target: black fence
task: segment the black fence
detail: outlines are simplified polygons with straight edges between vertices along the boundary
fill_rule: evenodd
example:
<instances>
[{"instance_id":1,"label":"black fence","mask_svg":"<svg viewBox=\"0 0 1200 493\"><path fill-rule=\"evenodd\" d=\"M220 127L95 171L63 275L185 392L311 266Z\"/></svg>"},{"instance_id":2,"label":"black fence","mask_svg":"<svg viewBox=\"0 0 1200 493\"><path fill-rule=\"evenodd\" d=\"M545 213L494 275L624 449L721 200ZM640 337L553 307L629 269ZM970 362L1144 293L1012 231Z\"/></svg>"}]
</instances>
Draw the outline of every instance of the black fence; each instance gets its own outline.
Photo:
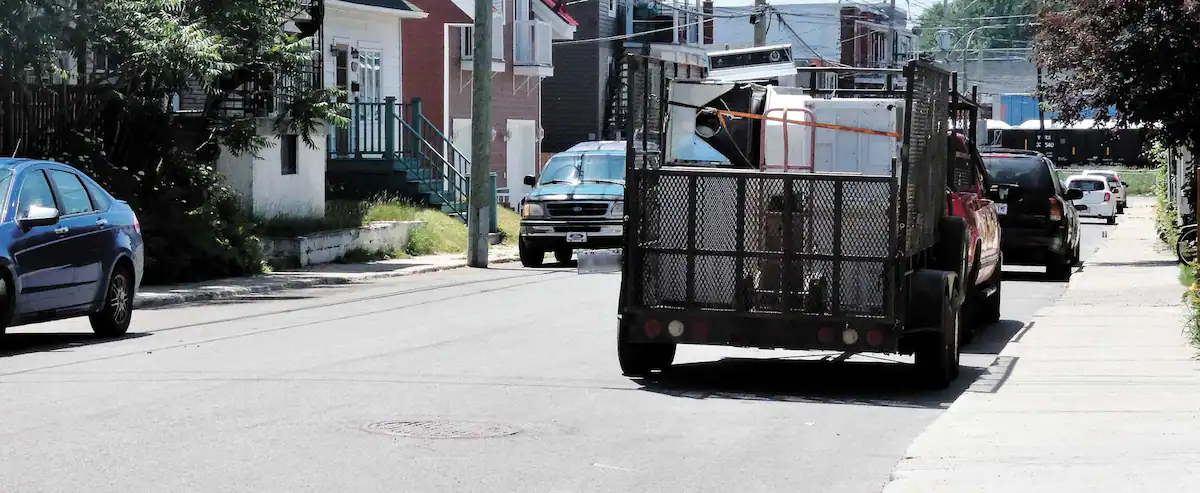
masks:
<instances>
[{"instance_id":1,"label":"black fence","mask_svg":"<svg viewBox=\"0 0 1200 493\"><path fill-rule=\"evenodd\" d=\"M884 318L891 316L894 302L889 288L896 227L894 206L895 180L884 177L759 172L751 170L698 170L668 167L639 171L638 199L642 210L633 233L636 238L635 260L639 305L651 308L691 308L726 311Z\"/></svg>"}]
</instances>

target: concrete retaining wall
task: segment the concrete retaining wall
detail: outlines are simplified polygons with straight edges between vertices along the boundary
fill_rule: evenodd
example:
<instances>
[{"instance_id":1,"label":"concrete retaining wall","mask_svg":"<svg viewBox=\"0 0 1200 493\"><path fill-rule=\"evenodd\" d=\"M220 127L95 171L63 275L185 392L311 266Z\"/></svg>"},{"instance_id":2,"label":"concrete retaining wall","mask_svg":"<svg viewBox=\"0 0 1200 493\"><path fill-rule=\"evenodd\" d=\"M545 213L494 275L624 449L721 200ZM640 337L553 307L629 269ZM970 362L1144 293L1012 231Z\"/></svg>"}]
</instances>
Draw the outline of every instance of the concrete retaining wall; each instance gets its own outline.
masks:
<instances>
[{"instance_id":1,"label":"concrete retaining wall","mask_svg":"<svg viewBox=\"0 0 1200 493\"><path fill-rule=\"evenodd\" d=\"M264 257L274 265L293 265L304 266L334 262L354 250L362 250L369 252L403 250L407 244L411 231L425 223L422 221L382 221L371 223L360 228L338 230L314 233L305 236L289 238L263 238Z\"/></svg>"}]
</instances>

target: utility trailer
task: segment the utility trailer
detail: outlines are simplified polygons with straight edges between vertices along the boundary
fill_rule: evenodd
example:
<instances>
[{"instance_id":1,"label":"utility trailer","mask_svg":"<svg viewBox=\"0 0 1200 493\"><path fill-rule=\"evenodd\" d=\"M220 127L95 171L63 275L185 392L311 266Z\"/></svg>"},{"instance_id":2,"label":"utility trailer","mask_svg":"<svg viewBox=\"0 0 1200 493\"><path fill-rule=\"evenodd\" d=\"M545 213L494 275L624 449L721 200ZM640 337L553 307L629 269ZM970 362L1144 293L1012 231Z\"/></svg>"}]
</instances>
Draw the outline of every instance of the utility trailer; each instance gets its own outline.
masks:
<instances>
[{"instance_id":1,"label":"utility trailer","mask_svg":"<svg viewBox=\"0 0 1200 493\"><path fill-rule=\"evenodd\" d=\"M925 61L912 61L903 69L802 68L800 75L882 73L889 82L882 90L781 88L750 83L668 79L661 63L631 53L628 101L632 110L625 134L639 136L627 142L626 237L621 256L618 356L624 374L642 377L671 366L678 343L778 349L915 354L917 374L933 386L944 387L957 377L959 364L959 313L964 297L962 282L967 238L961 228L946 227L945 201L951 74Z\"/></svg>"}]
</instances>

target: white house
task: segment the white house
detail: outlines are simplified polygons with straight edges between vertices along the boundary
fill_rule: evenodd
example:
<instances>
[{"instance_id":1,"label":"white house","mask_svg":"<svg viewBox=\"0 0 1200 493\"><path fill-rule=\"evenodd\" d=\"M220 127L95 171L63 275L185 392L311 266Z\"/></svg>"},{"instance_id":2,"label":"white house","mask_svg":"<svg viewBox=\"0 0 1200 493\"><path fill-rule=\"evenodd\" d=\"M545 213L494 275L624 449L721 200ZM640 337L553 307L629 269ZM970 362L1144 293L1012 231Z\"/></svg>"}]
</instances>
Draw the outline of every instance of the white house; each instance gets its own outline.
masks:
<instances>
[{"instance_id":1,"label":"white house","mask_svg":"<svg viewBox=\"0 0 1200 493\"><path fill-rule=\"evenodd\" d=\"M404 0L324 0L322 28L313 38L313 49L322 55L313 68L319 83L347 90L347 101L382 104L385 98L402 96L401 59L402 55L401 34L404 20L424 19L427 14ZM349 129L339 128L312 135L316 148L309 148L297 135L279 135L273 131L267 117L258 131L268 139L269 146L255 155L234 156L226 151L218 161L217 169L226 175L229 183L241 196L253 214L260 217L285 216L323 216L325 211L327 159L352 139L359 140L373 138L368 135L351 135ZM383 128L382 115L357 115L353 118L370 117L379 129Z\"/></svg>"}]
</instances>

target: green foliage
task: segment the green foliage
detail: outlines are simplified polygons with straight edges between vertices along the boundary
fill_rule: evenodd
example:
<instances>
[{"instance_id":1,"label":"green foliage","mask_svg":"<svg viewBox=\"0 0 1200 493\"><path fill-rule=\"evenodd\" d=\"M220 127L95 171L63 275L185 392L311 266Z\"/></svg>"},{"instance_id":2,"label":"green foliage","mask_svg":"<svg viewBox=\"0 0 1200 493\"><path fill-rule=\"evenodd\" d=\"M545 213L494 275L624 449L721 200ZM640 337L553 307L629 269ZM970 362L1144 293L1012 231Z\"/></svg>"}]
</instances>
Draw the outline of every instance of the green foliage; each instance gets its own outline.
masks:
<instances>
[{"instance_id":1,"label":"green foliage","mask_svg":"<svg viewBox=\"0 0 1200 493\"><path fill-rule=\"evenodd\" d=\"M147 283L191 281L256 273L263 269L253 221L213 167L221 148L237 154L256 152L266 144L254 114L225 115L214 112L191 119L169 113L165 105L172 95L199 91L215 103L250 82L275 89L269 96L280 103L272 125L277 132L299 133L308 146L316 146L310 135L326 124L345 125L346 104L336 102L340 91L301 83L312 65L312 42L283 28L309 5L303 0L101 0L66 2L59 0L0 0L0 89L0 139L4 154L49 158L79 167L135 208L141 220L147 255ZM50 94L55 105L35 108L13 95ZM88 73L84 61L93 58L108 61L108 72ZM31 129L26 135L12 134L17 127Z\"/></svg>"},{"instance_id":2,"label":"green foliage","mask_svg":"<svg viewBox=\"0 0 1200 493\"><path fill-rule=\"evenodd\" d=\"M1173 250L1179 234L1179 224L1177 220L1177 210L1174 203L1169 199L1168 182L1168 158L1166 149L1160 141L1155 141L1149 151L1152 162L1156 165L1154 190L1155 202L1155 225L1158 236L1162 242Z\"/></svg>"},{"instance_id":3,"label":"green foliage","mask_svg":"<svg viewBox=\"0 0 1200 493\"><path fill-rule=\"evenodd\" d=\"M1048 85L1044 90L1045 98L1057 109L1059 120L1078 121L1082 112L1092 108L1117 107L1115 117L1100 111L1095 117L1100 123L1114 119L1119 129L1135 123L1156 127L1167 146L1187 145L1194 151L1200 142L1200 94L1192 77L1200 68L1200 58L1196 58L1196 33L1200 31L1200 3L1157 0L1063 0L1059 11L1046 11L1040 15L1036 43L1036 58L1046 71Z\"/></svg>"},{"instance_id":4,"label":"green foliage","mask_svg":"<svg viewBox=\"0 0 1200 493\"><path fill-rule=\"evenodd\" d=\"M965 49L1022 49L1030 47L1033 37L1032 17L1026 17L1037 13L1037 0L951 0L945 9L940 1L927 8L917 20L922 29L919 46L924 50L937 50L937 31L944 28L954 35L955 51ZM970 34L970 47L965 46L965 40Z\"/></svg>"}]
</instances>

